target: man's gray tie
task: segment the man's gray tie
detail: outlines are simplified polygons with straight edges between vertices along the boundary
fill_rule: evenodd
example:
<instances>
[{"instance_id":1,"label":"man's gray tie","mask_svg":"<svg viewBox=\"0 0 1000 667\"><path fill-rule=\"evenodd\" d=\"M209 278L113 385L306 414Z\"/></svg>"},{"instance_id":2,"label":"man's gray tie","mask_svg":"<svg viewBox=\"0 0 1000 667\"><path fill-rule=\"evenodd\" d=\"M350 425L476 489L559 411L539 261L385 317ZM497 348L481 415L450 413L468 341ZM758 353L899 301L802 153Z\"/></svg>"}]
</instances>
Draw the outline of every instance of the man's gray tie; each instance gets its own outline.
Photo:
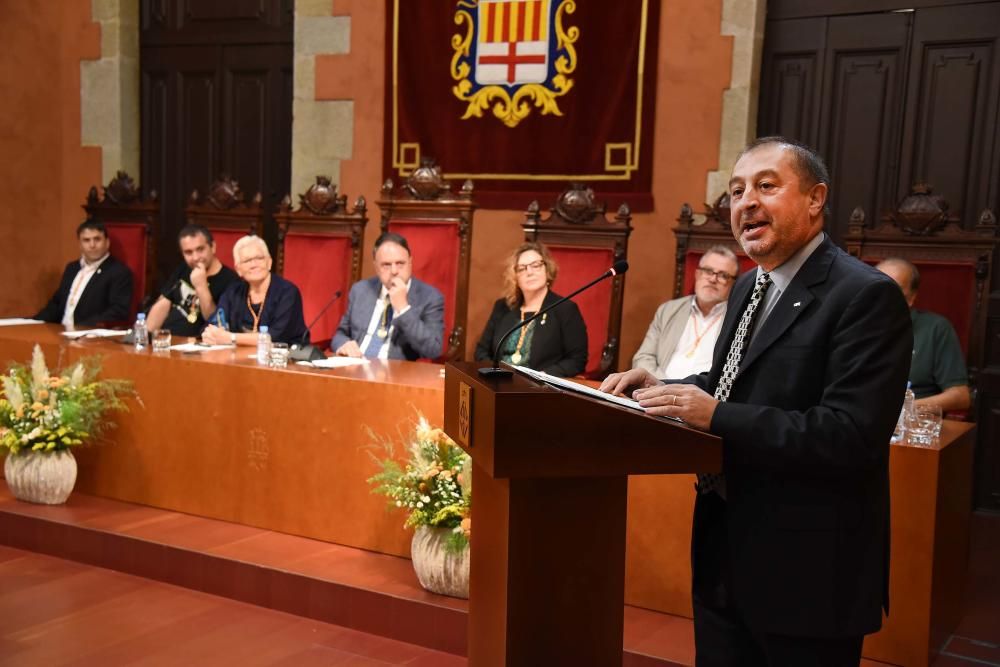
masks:
<instances>
[{"instance_id":1,"label":"man's gray tie","mask_svg":"<svg viewBox=\"0 0 1000 667\"><path fill-rule=\"evenodd\" d=\"M755 316L768 288L772 283L768 273L763 273L757 279L752 295L739 322L733 339L714 395L715 399L721 402L727 401L748 341L751 333ZM707 493L716 491L725 498L725 480L723 474L719 473L697 474L698 483L696 487L699 493Z\"/></svg>"}]
</instances>

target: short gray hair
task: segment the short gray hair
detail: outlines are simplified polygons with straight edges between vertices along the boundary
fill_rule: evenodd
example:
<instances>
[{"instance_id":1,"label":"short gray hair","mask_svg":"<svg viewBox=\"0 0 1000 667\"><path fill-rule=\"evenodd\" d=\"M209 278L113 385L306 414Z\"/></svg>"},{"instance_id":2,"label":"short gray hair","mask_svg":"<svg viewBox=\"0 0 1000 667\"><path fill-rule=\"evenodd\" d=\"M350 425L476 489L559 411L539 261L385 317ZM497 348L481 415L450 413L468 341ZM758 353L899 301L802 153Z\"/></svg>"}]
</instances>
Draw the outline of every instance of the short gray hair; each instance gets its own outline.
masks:
<instances>
[{"instance_id":1,"label":"short gray hair","mask_svg":"<svg viewBox=\"0 0 1000 667\"><path fill-rule=\"evenodd\" d=\"M249 247L256 246L263 252L264 256L270 260L271 256L266 243L261 237L254 235L246 235L237 240L233 247L233 259L235 264L240 264L240 255L242 250Z\"/></svg>"},{"instance_id":2,"label":"short gray hair","mask_svg":"<svg viewBox=\"0 0 1000 667\"><path fill-rule=\"evenodd\" d=\"M718 244L710 247L703 253L702 258L711 254L720 255L732 261L736 266L736 275L739 275L740 269L740 263L737 255L732 249L724 245Z\"/></svg>"}]
</instances>

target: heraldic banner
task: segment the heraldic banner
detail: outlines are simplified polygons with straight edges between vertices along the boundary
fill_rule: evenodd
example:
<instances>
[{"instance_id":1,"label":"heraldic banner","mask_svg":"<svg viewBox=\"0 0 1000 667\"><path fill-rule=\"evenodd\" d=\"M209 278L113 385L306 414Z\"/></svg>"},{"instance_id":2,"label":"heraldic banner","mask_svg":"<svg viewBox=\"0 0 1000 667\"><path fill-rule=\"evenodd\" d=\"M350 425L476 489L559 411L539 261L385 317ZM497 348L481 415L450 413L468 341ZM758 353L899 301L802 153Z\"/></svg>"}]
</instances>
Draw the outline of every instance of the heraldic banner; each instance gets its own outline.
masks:
<instances>
[{"instance_id":1,"label":"heraldic banner","mask_svg":"<svg viewBox=\"0 0 1000 667\"><path fill-rule=\"evenodd\" d=\"M474 198L481 207L523 210L535 198L546 207L571 181L587 184L613 208L626 201L634 211L652 211L651 185L659 0L388 0L386 89L385 170L398 184L426 158L433 158L451 181L474 180Z\"/></svg>"}]
</instances>

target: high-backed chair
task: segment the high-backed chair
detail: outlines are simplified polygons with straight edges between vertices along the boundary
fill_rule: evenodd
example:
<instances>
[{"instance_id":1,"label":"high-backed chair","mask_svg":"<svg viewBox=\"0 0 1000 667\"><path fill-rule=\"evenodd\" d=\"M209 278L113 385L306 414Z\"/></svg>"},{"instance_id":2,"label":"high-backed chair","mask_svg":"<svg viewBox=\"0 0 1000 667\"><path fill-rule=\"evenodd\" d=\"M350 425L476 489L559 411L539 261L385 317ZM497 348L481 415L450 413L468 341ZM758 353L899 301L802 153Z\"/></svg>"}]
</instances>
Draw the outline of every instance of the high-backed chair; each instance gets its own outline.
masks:
<instances>
[{"instance_id":1,"label":"high-backed chair","mask_svg":"<svg viewBox=\"0 0 1000 667\"><path fill-rule=\"evenodd\" d=\"M211 186L206 194L201 194L196 188L190 195L185 211L185 219L190 224L199 224L209 229L216 244L216 254L222 263L234 269L234 263L232 251L235 243L239 238L248 234L260 234L264 228L264 221L267 215L262 204L262 195L258 192L248 204L239 187L239 183L226 174L222 174Z\"/></svg>"},{"instance_id":2,"label":"high-backed chair","mask_svg":"<svg viewBox=\"0 0 1000 667\"><path fill-rule=\"evenodd\" d=\"M331 339L346 308L348 291L353 283L360 279L362 266L362 242L367 220L365 197L358 197L353 211L348 211L346 195L339 195L329 177L317 176L316 181L305 193L299 195L299 208L293 211L290 197L286 196L279 206L275 218L278 228L276 271L297 286L302 293L304 314L307 324L319 317L311 331L312 342L317 345ZM333 299L333 303L320 317L320 313Z\"/></svg>"},{"instance_id":3,"label":"high-backed chair","mask_svg":"<svg viewBox=\"0 0 1000 667\"><path fill-rule=\"evenodd\" d=\"M933 194L931 186L918 183L893 211L885 213L875 227L865 226L866 213L858 206L850 217L845 243L848 253L872 265L890 256L906 258L917 267L922 277L915 306L944 315L954 327L966 356L972 382L983 367L987 357L986 338L988 305L995 250L1000 241L995 216L989 209L982 211L973 231L960 228L958 217L949 213L947 203Z\"/></svg>"},{"instance_id":4,"label":"high-backed chair","mask_svg":"<svg viewBox=\"0 0 1000 667\"><path fill-rule=\"evenodd\" d=\"M593 190L580 184L571 184L557 199L548 216L543 219L538 202L534 200L529 206L523 226L526 241L542 242L548 247L560 270L552 290L565 296L603 273L617 261L627 257L628 238L631 232L631 213L627 204L622 203L613 219L607 219L605 205L595 203ZM599 379L616 370L620 349L620 334L625 275L619 275L598 284L574 298L587 325L588 339L588 361L585 374L588 378Z\"/></svg>"},{"instance_id":5,"label":"high-backed chair","mask_svg":"<svg viewBox=\"0 0 1000 667\"><path fill-rule=\"evenodd\" d=\"M445 337L441 360L463 359L467 336L468 291L473 215L476 207L472 197L473 182L467 180L456 195L452 192L450 184L442 178L442 171L431 158L423 158L420 165L398 189L390 178L382 186L380 199L376 202L381 212L380 231L399 233L407 239L413 258L413 276L441 290L445 301Z\"/></svg>"},{"instance_id":6,"label":"high-backed chair","mask_svg":"<svg viewBox=\"0 0 1000 667\"><path fill-rule=\"evenodd\" d=\"M686 203L682 205L677 221L678 225L673 228L676 240L676 253L674 291L674 298L693 293L695 280L695 272L704 253L713 246L721 245L730 248L738 257L741 274L748 269L755 268L756 264L743 253L742 249L733 237L730 224L730 206L728 193L723 193L714 204L707 204L703 220L696 220L692 208Z\"/></svg>"},{"instance_id":7,"label":"high-backed chair","mask_svg":"<svg viewBox=\"0 0 1000 667\"><path fill-rule=\"evenodd\" d=\"M118 171L116 175L104 189L104 196L99 198L97 186L90 187L84 208L88 219L103 223L107 229L111 245L110 253L128 267L133 273L133 296L128 319L133 317L153 293L156 262L155 253L159 222L159 203L156 192L152 191L146 200L142 199L139 188L125 171Z\"/></svg>"}]
</instances>

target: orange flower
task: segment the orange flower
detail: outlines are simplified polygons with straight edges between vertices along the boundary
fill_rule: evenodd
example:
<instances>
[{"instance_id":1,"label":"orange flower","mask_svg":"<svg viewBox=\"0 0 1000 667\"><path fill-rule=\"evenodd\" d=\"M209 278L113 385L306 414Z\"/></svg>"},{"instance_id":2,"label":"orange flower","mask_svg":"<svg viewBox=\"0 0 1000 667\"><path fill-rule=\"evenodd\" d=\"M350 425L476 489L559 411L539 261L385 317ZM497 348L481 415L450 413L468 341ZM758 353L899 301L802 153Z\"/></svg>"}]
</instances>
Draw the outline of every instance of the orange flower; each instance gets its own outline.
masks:
<instances>
[{"instance_id":1,"label":"orange flower","mask_svg":"<svg viewBox=\"0 0 1000 667\"><path fill-rule=\"evenodd\" d=\"M471 535L471 518L467 517L461 521L461 527L464 534L468 539Z\"/></svg>"},{"instance_id":2,"label":"orange flower","mask_svg":"<svg viewBox=\"0 0 1000 667\"><path fill-rule=\"evenodd\" d=\"M37 397L40 401L48 398L49 394L48 390L44 389L40 389L37 393Z\"/></svg>"}]
</instances>

